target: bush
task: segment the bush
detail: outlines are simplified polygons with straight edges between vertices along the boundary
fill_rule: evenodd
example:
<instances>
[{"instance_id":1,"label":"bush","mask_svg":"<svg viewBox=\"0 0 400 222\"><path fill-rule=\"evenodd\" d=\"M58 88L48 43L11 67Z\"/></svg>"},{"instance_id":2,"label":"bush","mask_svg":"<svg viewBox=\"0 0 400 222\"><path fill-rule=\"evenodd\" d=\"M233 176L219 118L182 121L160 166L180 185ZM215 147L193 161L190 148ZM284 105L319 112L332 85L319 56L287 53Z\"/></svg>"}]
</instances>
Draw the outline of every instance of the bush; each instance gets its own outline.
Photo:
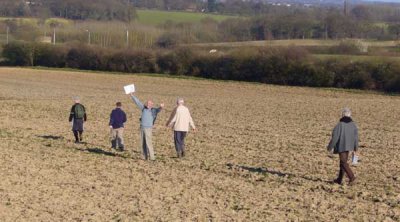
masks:
<instances>
[{"instance_id":1,"label":"bush","mask_svg":"<svg viewBox=\"0 0 400 222\"><path fill-rule=\"evenodd\" d=\"M328 87L333 85L334 78L334 74L318 66L315 66L308 64L295 63L290 66L288 77L288 84L291 85L300 86L323 87Z\"/></svg>"},{"instance_id":2,"label":"bush","mask_svg":"<svg viewBox=\"0 0 400 222\"><path fill-rule=\"evenodd\" d=\"M66 60L66 66L70 68L82 69L87 70L103 70L105 65L104 56L104 52L101 50L82 45L80 46L76 46L70 49L67 55Z\"/></svg>"},{"instance_id":3,"label":"bush","mask_svg":"<svg viewBox=\"0 0 400 222\"><path fill-rule=\"evenodd\" d=\"M165 48L170 48L175 47L178 43L179 36L177 34L173 33L164 33L157 39L156 44L158 47Z\"/></svg>"},{"instance_id":4,"label":"bush","mask_svg":"<svg viewBox=\"0 0 400 222\"><path fill-rule=\"evenodd\" d=\"M33 45L29 43L21 42L12 42L10 43L5 45L2 52L2 55L5 59L5 64L13 66L29 66L33 65Z\"/></svg>"},{"instance_id":5,"label":"bush","mask_svg":"<svg viewBox=\"0 0 400 222\"><path fill-rule=\"evenodd\" d=\"M332 46L329 51L330 51L331 54L347 54L356 55L361 53L360 47L356 42L348 41L342 41L336 46Z\"/></svg>"},{"instance_id":6,"label":"bush","mask_svg":"<svg viewBox=\"0 0 400 222\"><path fill-rule=\"evenodd\" d=\"M33 64L36 66L57 67L62 68L60 67L65 67L66 63L66 57L67 51L64 47L45 44L37 44L34 48L34 59Z\"/></svg>"},{"instance_id":7,"label":"bush","mask_svg":"<svg viewBox=\"0 0 400 222\"><path fill-rule=\"evenodd\" d=\"M178 69L176 73L176 74L183 75L190 75L189 71L191 70L191 66L196 56L195 52L189 48L187 47L182 47L184 48L179 48L174 51L176 58L179 62L178 65Z\"/></svg>"},{"instance_id":8,"label":"bush","mask_svg":"<svg viewBox=\"0 0 400 222\"><path fill-rule=\"evenodd\" d=\"M126 51L120 51L112 54L108 57L107 62L107 70L112 71L124 72L133 73L155 73L155 61L154 57L151 53L143 51L130 51L124 50Z\"/></svg>"},{"instance_id":9,"label":"bush","mask_svg":"<svg viewBox=\"0 0 400 222\"><path fill-rule=\"evenodd\" d=\"M156 63L158 67L160 72L165 73L172 74L176 74L178 71L179 66L179 62L177 56L173 53L168 53L164 54L160 54L157 56Z\"/></svg>"},{"instance_id":10,"label":"bush","mask_svg":"<svg viewBox=\"0 0 400 222\"><path fill-rule=\"evenodd\" d=\"M387 81L384 87L384 90L388 92L393 92L400 93L400 75L395 76L394 78Z\"/></svg>"},{"instance_id":11,"label":"bush","mask_svg":"<svg viewBox=\"0 0 400 222\"><path fill-rule=\"evenodd\" d=\"M350 63L344 64L341 68L340 72L336 73L336 76L334 86L339 87L349 88L362 89L375 89L375 86L374 81L369 70L371 70L371 67L366 63L356 62L358 63Z\"/></svg>"}]
</instances>

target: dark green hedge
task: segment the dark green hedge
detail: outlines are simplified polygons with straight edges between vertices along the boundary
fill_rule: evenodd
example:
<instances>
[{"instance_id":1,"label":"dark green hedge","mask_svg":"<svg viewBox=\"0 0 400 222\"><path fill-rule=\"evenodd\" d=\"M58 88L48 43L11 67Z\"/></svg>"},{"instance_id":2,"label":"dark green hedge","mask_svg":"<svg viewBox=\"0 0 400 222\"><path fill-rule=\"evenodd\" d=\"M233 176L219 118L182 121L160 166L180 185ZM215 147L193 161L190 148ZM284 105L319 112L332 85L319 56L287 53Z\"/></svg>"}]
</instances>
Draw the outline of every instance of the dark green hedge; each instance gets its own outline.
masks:
<instances>
[{"instance_id":1,"label":"dark green hedge","mask_svg":"<svg viewBox=\"0 0 400 222\"><path fill-rule=\"evenodd\" d=\"M400 66L394 63L384 62L355 62L339 60L332 60L312 62L307 57L307 52L293 48L285 48L270 50L255 50L250 53L240 51L223 54L207 54L195 52L187 48L182 48L161 52L147 51L109 50L98 48L89 47L85 45L65 46L57 46L42 44L36 44L20 42L14 42L4 46L2 54L6 65L15 66L34 66L65 67L89 70L99 70L132 73L162 73L178 75L184 75L215 79L247 81L273 84L297 86L326 87L378 90L389 92L400 92Z\"/></svg>"}]
</instances>

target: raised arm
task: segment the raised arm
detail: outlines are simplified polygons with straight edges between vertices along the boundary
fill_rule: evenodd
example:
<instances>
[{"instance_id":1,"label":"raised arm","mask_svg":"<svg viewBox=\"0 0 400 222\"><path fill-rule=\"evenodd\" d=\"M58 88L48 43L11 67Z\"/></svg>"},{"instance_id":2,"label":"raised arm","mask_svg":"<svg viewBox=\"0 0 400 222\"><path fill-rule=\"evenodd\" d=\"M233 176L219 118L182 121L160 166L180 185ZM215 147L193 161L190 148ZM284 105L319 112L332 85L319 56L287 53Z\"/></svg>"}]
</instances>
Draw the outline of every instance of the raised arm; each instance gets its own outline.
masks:
<instances>
[{"instance_id":1,"label":"raised arm","mask_svg":"<svg viewBox=\"0 0 400 222\"><path fill-rule=\"evenodd\" d=\"M141 111L142 110L144 109L144 106L142 102L132 93L130 94L131 96L131 98L133 101Z\"/></svg>"},{"instance_id":2,"label":"raised arm","mask_svg":"<svg viewBox=\"0 0 400 222\"><path fill-rule=\"evenodd\" d=\"M156 114L158 114L164 107L164 103L161 103L159 107L157 108L155 108Z\"/></svg>"}]
</instances>

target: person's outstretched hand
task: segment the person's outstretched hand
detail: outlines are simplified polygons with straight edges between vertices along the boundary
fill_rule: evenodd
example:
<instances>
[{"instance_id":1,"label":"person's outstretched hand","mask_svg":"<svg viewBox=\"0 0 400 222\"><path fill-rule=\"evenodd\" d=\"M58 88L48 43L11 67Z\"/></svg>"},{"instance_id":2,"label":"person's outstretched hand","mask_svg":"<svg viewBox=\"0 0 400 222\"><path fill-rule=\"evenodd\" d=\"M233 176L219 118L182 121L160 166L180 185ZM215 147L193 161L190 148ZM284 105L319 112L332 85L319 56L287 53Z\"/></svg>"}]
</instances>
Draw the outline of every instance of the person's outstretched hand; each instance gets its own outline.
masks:
<instances>
[{"instance_id":1,"label":"person's outstretched hand","mask_svg":"<svg viewBox=\"0 0 400 222\"><path fill-rule=\"evenodd\" d=\"M164 108L165 104L163 103L161 103L160 106L160 108Z\"/></svg>"},{"instance_id":2,"label":"person's outstretched hand","mask_svg":"<svg viewBox=\"0 0 400 222\"><path fill-rule=\"evenodd\" d=\"M132 92L128 95L133 96L134 96L134 92Z\"/></svg>"}]
</instances>

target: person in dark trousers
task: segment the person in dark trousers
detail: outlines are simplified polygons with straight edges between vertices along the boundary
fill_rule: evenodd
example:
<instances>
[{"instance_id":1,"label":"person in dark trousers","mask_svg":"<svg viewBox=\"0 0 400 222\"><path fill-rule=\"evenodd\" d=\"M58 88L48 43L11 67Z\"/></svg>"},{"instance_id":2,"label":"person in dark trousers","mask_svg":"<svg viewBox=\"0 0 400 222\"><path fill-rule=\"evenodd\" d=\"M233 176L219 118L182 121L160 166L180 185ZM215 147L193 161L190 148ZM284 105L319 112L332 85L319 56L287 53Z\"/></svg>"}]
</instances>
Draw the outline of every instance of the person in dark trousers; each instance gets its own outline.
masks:
<instances>
[{"instance_id":1,"label":"person in dark trousers","mask_svg":"<svg viewBox=\"0 0 400 222\"><path fill-rule=\"evenodd\" d=\"M80 101L79 97L75 97L74 100L75 104L72 106L69 117L69 122L72 122L72 129L75 139L75 143L81 143L83 139L82 140L82 135L84 130L83 126L87 119L85 108L81 103L80 105Z\"/></svg>"},{"instance_id":2,"label":"person in dark trousers","mask_svg":"<svg viewBox=\"0 0 400 222\"><path fill-rule=\"evenodd\" d=\"M353 173L348 162L349 156L349 152L356 152L358 148L358 129L356 125L353 121L351 117L351 110L348 108L344 108L342 112L342 117L339 122L335 127L332 133L332 137L328 146L328 151L332 152L332 150L334 154L339 154L339 173L337 178L333 182L338 184L342 184L344 174L348 175L349 181L349 185L353 185L356 178Z\"/></svg>"},{"instance_id":3,"label":"person in dark trousers","mask_svg":"<svg viewBox=\"0 0 400 222\"><path fill-rule=\"evenodd\" d=\"M124 150L124 141L123 137L124 129L124 123L127 121L126 114L122 109L122 105L121 101L116 103L116 108L111 112L110 117L109 125L111 130L111 144L113 149L115 149L118 147L119 150L122 151Z\"/></svg>"},{"instance_id":4,"label":"person in dark trousers","mask_svg":"<svg viewBox=\"0 0 400 222\"><path fill-rule=\"evenodd\" d=\"M188 132L190 127L192 128L195 133L196 129L196 128L188 108L184 105L184 99L182 98L178 98L177 101L177 105L176 107L171 114L170 118L166 124L167 127L172 127L174 131L174 140L175 148L177 153L177 157L180 158L185 156L185 138Z\"/></svg>"}]
</instances>

